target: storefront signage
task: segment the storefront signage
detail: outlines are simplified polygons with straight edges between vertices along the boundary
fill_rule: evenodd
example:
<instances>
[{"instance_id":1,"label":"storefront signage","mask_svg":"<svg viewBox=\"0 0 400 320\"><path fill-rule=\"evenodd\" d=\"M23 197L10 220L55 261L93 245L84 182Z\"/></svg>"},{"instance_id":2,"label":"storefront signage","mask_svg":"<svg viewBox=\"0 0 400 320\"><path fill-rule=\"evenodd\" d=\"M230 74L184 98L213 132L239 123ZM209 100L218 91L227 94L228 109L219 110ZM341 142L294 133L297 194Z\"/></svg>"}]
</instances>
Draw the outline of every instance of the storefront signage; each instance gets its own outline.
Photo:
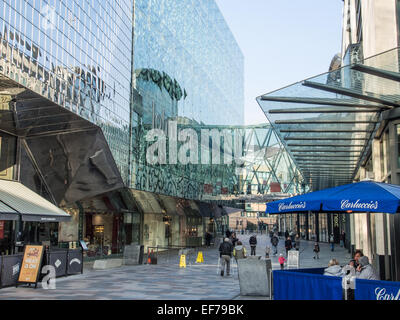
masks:
<instances>
[{"instance_id":1,"label":"storefront signage","mask_svg":"<svg viewBox=\"0 0 400 320\"><path fill-rule=\"evenodd\" d=\"M350 200L342 200L341 203L341 209L370 209L377 210L378 208L378 201L363 202L359 202L362 201L359 199L354 202L350 202Z\"/></svg>"},{"instance_id":2,"label":"storefront signage","mask_svg":"<svg viewBox=\"0 0 400 320\"><path fill-rule=\"evenodd\" d=\"M41 267L44 249L44 246L26 245L22 262L18 278L18 283L27 283L36 285L38 280L39 274Z\"/></svg>"},{"instance_id":3,"label":"storefront signage","mask_svg":"<svg viewBox=\"0 0 400 320\"><path fill-rule=\"evenodd\" d=\"M306 202L302 202L293 204L291 201L289 204L283 203L279 203L279 205L278 209L280 212L285 210L300 209L305 209L306 207Z\"/></svg>"},{"instance_id":4,"label":"storefront signage","mask_svg":"<svg viewBox=\"0 0 400 320\"><path fill-rule=\"evenodd\" d=\"M357 300L400 300L400 282L374 280L356 279L356 283L355 298Z\"/></svg>"},{"instance_id":5,"label":"storefront signage","mask_svg":"<svg viewBox=\"0 0 400 320\"><path fill-rule=\"evenodd\" d=\"M387 292L389 291L385 288L376 287L375 292L376 300L400 300L400 289L396 292L398 293Z\"/></svg>"}]
</instances>

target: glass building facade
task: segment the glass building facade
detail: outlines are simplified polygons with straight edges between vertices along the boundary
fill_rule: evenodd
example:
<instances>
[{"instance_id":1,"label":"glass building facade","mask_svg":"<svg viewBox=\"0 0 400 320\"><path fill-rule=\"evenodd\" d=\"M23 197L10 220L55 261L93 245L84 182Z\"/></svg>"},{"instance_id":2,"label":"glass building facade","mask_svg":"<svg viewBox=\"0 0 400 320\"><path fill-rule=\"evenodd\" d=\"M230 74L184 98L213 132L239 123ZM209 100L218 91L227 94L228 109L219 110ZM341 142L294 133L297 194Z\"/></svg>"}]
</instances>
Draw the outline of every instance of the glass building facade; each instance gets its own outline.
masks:
<instances>
[{"instance_id":1,"label":"glass building facade","mask_svg":"<svg viewBox=\"0 0 400 320\"><path fill-rule=\"evenodd\" d=\"M134 65L136 77L136 87L143 99L144 122L148 124L154 106L158 115L164 114L166 118L182 117L192 121L209 125L244 125L244 57L214 0L197 1L191 0L186 1L172 0L135 0ZM152 75L147 75L149 70Z\"/></svg>"},{"instance_id":2,"label":"glass building facade","mask_svg":"<svg viewBox=\"0 0 400 320\"><path fill-rule=\"evenodd\" d=\"M132 26L133 0L115 1L98 1L94 0L72 1L31 0L27 1L13 0L0 1L0 20L2 67L7 76L65 108L88 120L102 129L122 177L127 181L129 161L129 130L132 69Z\"/></svg>"},{"instance_id":3,"label":"glass building facade","mask_svg":"<svg viewBox=\"0 0 400 320\"><path fill-rule=\"evenodd\" d=\"M234 165L191 165L175 164L151 165L146 161L146 150L149 145L144 140L150 129L160 129L167 131L168 121L177 121L179 131L184 128L194 130L199 137L202 130L217 130L220 134L225 128L219 126L239 126L244 124L244 83L243 79L244 59L242 53L215 2L211 0L198 2L192 1L154 1L140 0L135 2L134 23L134 89L135 100L133 116L133 130L136 135L133 144L133 159L131 183L132 188L192 199L202 199L203 195L209 193L215 196L234 192L238 180Z\"/></svg>"},{"instance_id":4,"label":"glass building facade","mask_svg":"<svg viewBox=\"0 0 400 320\"><path fill-rule=\"evenodd\" d=\"M247 194L298 193L303 189L303 178L269 126L244 127L244 60L243 55L214 0L195 1L191 0L120 0L116 1L82 0L6 0L0 2L0 79L2 90L0 94L0 143L2 148L0 178L17 180L70 213L72 222L53 226L49 233L57 234L59 244L84 239L89 243L90 257L122 253L124 245L134 244L157 245L197 245L202 243L204 231L223 232L229 221L222 204L243 205L239 198ZM207 147L221 151L219 164L199 158L199 163L150 164L146 156L153 142L147 139L151 129L160 129L168 135L169 121L175 121L179 132L186 130L200 139L203 131L218 135L215 141L212 136L198 142L197 151ZM242 152L229 155L236 157L233 162L223 162L229 153L223 147L228 144L242 146ZM4 224L5 231L18 230L19 226ZM9 252L9 243L4 242L3 252ZM185 146L186 141L179 141L177 147ZM211 151L207 160L215 160Z\"/></svg>"}]
</instances>

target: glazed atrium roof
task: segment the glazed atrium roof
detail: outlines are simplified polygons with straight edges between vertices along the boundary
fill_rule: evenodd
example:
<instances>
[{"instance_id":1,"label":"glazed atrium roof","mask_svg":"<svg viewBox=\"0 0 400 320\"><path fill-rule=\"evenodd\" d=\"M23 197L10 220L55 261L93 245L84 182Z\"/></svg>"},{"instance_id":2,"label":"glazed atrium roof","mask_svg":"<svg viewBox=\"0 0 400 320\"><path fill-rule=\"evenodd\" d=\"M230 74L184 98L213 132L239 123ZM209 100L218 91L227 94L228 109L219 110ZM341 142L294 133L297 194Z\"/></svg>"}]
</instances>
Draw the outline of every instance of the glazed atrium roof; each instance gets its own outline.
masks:
<instances>
[{"instance_id":1,"label":"glazed atrium roof","mask_svg":"<svg viewBox=\"0 0 400 320\"><path fill-rule=\"evenodd\" d=\"M257 101L280 138L305 178L311 184L313 189L317 190L352 182L357 174L357 170L368 154L371 142L375 134L383 112L400 107L400 72L399 47L365 59L353 59L354 62L332 71L293 84L283 88L258 97Z\"/></svg>"}]
</instances>

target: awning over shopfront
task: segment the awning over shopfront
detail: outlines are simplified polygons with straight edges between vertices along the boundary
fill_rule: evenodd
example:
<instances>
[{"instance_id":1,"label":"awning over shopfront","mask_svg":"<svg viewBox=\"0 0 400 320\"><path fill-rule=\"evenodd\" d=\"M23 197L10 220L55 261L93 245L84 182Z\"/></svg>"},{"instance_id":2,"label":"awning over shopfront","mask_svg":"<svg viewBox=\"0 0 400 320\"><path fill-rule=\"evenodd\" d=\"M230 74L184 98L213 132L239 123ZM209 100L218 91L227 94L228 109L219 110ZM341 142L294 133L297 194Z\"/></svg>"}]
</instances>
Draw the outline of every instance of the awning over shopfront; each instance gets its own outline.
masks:
<instances>
[{"instance_id":1,"label":"awning over shopfront","mask_svg":"<svg viewBox=\"0 0 400 320\"><path fill-rule=\"evenodd\" d=\"M185 216L193 216L200 217L201 215L200 209L199 209L194 200L180 199L178 199L177 202L178 202L178 206L177 206L179 211L183 212Z\"/></svg>"},{"instance_id":2,"label":"awning over shopfront","mask_svg":"<svg viewBox=\"0 0 400 320\"><path fill-rule=\"evenodd\" d=\"M165 209L167 214L171 216L176 215L182 215L184 214L182 210L178 210L178 203L176 198L170 196L158 195L159 200L160 198L160 203L164 208Z\"/></svg>"},{"instance_id":3,"label":"awning over shopfront","mask_svg":"<svg viewBox=\"0 0 400 320\"><path fill-rule=\"evenodd\" d=\"M212 204L211 206L212 208L212 215L214 218L218 218L222 217L222 216L227 214L225 210L224 211L221 205Z\"/></svg>"},{"instance_id":4,"label":"awning over shopfront","mask_svg":"<svg viewBox=\"0 0 400 320\"><path fill-rule=\"evenodd\" d=\"M196 201L196 205L197 204L200 211L201 216L206 217L212 217L212 212L211 205L209 203L198 201Z\"/></svg>"},{"instance_id":5,"label":"awning over shopfront","mask_svg":"<svg viewBox=\"0 0 400 320\"><path fill-rule=\"evenodd\" d=\"M229 207L224 206L224 210L226 211L227 215L238 213L242 212L244 210L242 209L241 209Z\"/></svg>"},{"instance_id":6,"label":"awning over shopfront","mask_svg":"<svg viewBox=\"0 0 400 320\"><path fill-rule=\"evenodd\" d=\"M372 181L364 181L356 183L348 184L337 187L309 193L302 195L267 203L266 213L273 214L292 213L308 211L339 212L347 213L358 212L368 212L397 213L400 206L400 186Z\"/></svg>"},{"instance_id":7,"label":"awning over shopfront","mask_svg":"<svg viewBox=\"0 0 400 320\"><path fill-rule=\"evenodd\" d=\"M19 219L19 215L21 215L23 221L50 222L56 222L69 221L71 216L31 190L20 183L15 181L0 180L0 220L15 220Z\"/></svg>"},{"instance_id":8,"label":"awning over shopfront","mask_svg":"<svg viewBox=\"0 0 400 320\"><path fill-rule=\"evenodd\" d=\"M308 183L316 190L352 182L357 172L357 168L363 163L367 156L382 113L400 107L400 69L399 47L364 60L357 47L347 53L347 57L357 57L348 61L348 65L321 75L302 81L273 92L258 97L257 101Z\"/></svg>"},{"instance_id":9,"label":"awning over shopfront","mask_svg":"<svg viewBox=\"0 0 400 320\"><path fill-rule=\"evenodd\" d=\"M163 210L155 194L148 192L131 189L131 191L135 200L142 211L143 213L158 214L162 214Z\"/></svg>"}]
</instances>

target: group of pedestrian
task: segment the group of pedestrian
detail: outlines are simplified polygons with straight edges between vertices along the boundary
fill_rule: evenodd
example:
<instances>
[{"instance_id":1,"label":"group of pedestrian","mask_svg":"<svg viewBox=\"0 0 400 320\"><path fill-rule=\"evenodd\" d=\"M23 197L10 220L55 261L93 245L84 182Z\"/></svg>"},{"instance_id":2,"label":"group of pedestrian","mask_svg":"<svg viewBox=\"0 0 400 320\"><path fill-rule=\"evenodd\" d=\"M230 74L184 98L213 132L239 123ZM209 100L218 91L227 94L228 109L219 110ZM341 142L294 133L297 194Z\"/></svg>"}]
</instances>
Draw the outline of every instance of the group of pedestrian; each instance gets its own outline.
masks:
<instances>
[{"instance_id":1,"label":"group of pedestrian","mask_svg":"<svg viewBox=\"0 0 400 320\"><path fill-rule=\"evenodd\" d=\"M226 237L219 247L221 263L221 276L224 276L226 268L226 273L229 277L230 271L230 264L232 256L237 260L247 258L247 252L242 242L237 238L236 233L228 230L226 232ZM378 279L375 271L369 262L368 257L364 256L361 250L356 250L354 257L349 263L348 266L354 268L356 276L361 279ZM341 267L336 259L332 259L325 270L324 274L330 276L343 276L348 268ZM294 242L293 239L295 236L293 232L289 233L287 230L285 233L285 242L286 256L288 256L288 252L293 249L299 250L300 238L298 234ZM273 250L273 254L275 257L278 253L279 238L276 232L270 232L270 240ZM256 256L257 238L254 233L249 239L250 251L250 255ZM314 259L319 259L320 247L318 242L315 242L313 251L314 253ZM286 259L283 254L280 254L278 260L282 270L284 266ZM271 252L271 248L267 245L265 249L265 257L269 259ZM334 237L331 233L329 240L331 244L331 251L334 251ZM345 236L344 231L340 236L341 246L344 245ZM207 236L206 237L206 243L209 243Z\"/></svg>"},{"instance_id":2,"label":"group of pedestrian","mask_svg":"<svg viewBox=\"0 0 400 320\"><path fill-rule=\"evenodd\" d=\"M237 238L236 233L229 230L227 230L225 234L225 239L221 244L219 248L221 264L221 276L224 276L226 268L226 273L229 277L230 271L230 263L233 256L237 260L242 259L247 257L247 252L242 242ZM256 256L257 239L256 235L252 235L249 240L249 244L251 249L250 255ZM270 249L268 246L265 253L268 258L270 253Z\"/></svg>"},{"instance_id":3,"label":"group of pedestrian","mask_svg":"<svg viewBox=\"0 0 400 320\"><path fill-rule=\"evenodd\" d=\"M221 276L224 276L225 270L228 277L230 274L230 263L233 255L235 259L239 259L246 258L246 254L247 254L246 250L241 241L237 238L236 233L229 230L227 230L225 234L226 236L221 244L219 248L221 265Z\"/></svg>"}]
</instances>

